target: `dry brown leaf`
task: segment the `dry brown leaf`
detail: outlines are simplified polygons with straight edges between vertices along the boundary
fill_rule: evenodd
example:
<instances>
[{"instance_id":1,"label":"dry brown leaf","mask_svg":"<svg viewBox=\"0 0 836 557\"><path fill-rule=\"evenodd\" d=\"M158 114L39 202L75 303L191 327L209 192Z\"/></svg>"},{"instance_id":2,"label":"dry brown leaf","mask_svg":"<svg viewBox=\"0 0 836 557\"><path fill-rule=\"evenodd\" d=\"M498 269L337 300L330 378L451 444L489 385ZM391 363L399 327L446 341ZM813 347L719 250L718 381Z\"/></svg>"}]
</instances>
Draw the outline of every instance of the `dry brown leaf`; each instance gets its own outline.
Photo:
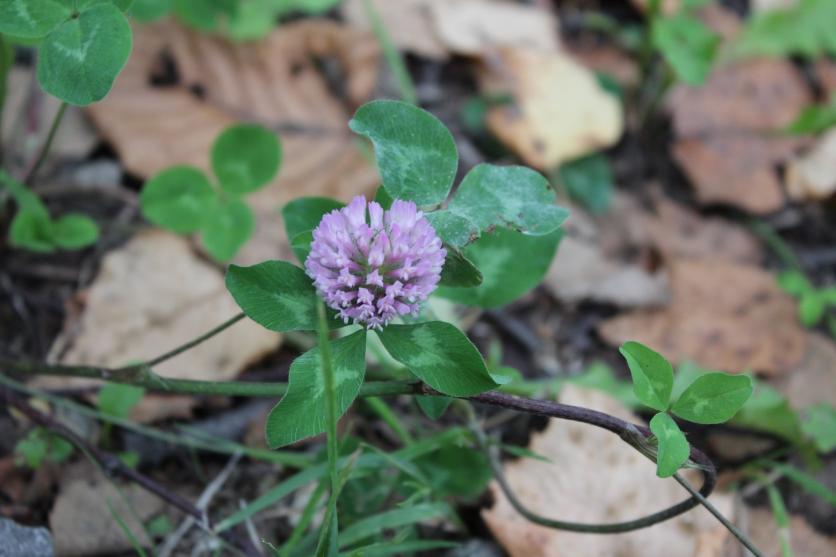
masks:
<instances>
[{"instance_id":1,"label":"dry brown leaf","mask_svg":"<svg viewBox=\"0 0 836 557\"><path fill-rule=\"evenodd\" d=\"M803 360L792 371L779 381L772 383L775 387L786 395L791 405L797 409L802 409L821 403L828 403L836 408L836 343L827 336L814 332L809 332L806 351Z\"/></svg>"},{"instance_id":2,"label":"dry brown leaf","mask_svg":"<svg viewBox=\"0 0 836 557\"><path fill-rule=\"evenodd\" d=\"M558 32L559 24L554 14L533 6L490 0L460 0L453 2L443 0L431 3L430 7L437 35L447 49L456 54L476 56L490 55L493 49L501 47L512 47L531 48L546 51L557 51L560 47Z\"/></svg>"},{"instance_id":3,"label":"dry brown leaf","mask_svg":"<svg viewBox=\"0 0 836 557\"><path fill-rule=\"evenodd\" d=\"M801 516L790 516L790 523L789 536L792 555L800 557L831 557L836 554L836 538L828 537L813 530ZM746 521L748 528L746 532L756 546L763 551L765 557L779 557L783 556L779 535L779 529L771 512L764 508L751 508L746 510ZM744 552L736 548L726 553L722 557L743 557Z\"/></svg>"},{"instance_id":4,"label":"dry brown leaf","mask_svg":"<svg viewBox=\"0 0 836 557\"><path fill-rule=\"evenodd\" d=\"M771 375L786 373L800 363L806 348L806 333L797 321L795 301L777 287L773 275L757 267L735 263L716 258L673 261L669 269L672 300L667 308L656 310L640 310L610 318L601 324L599 332L607 342L617 346L629 340L635 340L653 347L674 361L691 360L709 368L736 373L751 370Z\"/></svg>"},{"instance_id":5,"label":"dry brown leaf","mask_svg":"<svg viewBox=\"0 0 836 557\"><path fill-rule=\"evenodd\" d=\"M623 131L623 117L620 105L616 98L602 89L594 74L563 52L545 52L533 49L505 48L486 60L485 69L482 75L482 88L490 92L512 92L516 103L492 108L487 115L487 124L491 131L529 165L542 170L549 170L563 162L606 148L617 142Z\"/></svg>"},{"instance_id":6,"label":"dry brown leaf","mask_svg":"<svg viewBox=\"0 0 836 557\"><path fill-rule=\"evenodd\" d=\"M601 73L613 78L624 88L631 88L638 84L640 77L639 67L633 58L611 44L590 43L574 43L567 46L568 52L584 66L597 73Z\"/></svg>"},{"instance_id":7,"label":"dry brown leaf","mask_svg":"<svg viewBox=\"0 0 836 557\"><path fill-rule=\"evenodd\" d=\"M139 234L123 247L108 253L103 260L100 272L87 292L85 307L77 326L70 328L71 346L60 361L67 363L114 367L154 357L202 334L241 311L226 290L221 272L195 255L186 239L154 229ZM154 368L163 376L214 381L231 380L249 364L273 350L279 345L280 336L248 320L243 320L209 340ZM148 395L135 409L133 419L146 421L187 413L194 403L193 397L165 397ZM76 384L85 381L63 378L41 378L40 386Z\"/></svg>"},{"instance_id":8,"label":"dry brown leaf","mask_svg":"<svg viewBox=\"0 0 836 557\"><path fill-rule=\"evenodd\" d=\"M446 47L436 32L431 8L438 0L370 0L396 47L430 59L445 60L449 55ZM365 6L366 0L343 0L341 7L341 13L346 20L358 29L368 30L372 28ZM456 0L439 0L443 2L453 2Z\"/></svg>"},{"instance_id":9,"label":"dry brown leaf","mask_svg":"<svg viewBox=\"0 0 836 557\"><path fill-rule=\"evenodd\" d=\"M831 196L836 190L836 130L831 130L818 139L817 143L811 151L800 157L793 159L788 163L786 176L787 190L790 197L797 200L820 200Z\"/></svg>"},{"instance_id":10,"label":"dry brown leaf","mask_svg":"<svg viewBox=\"0 0 836 557\"><path fill-rule=\"evenodd\" d=\"M595 241L567 236L562 239L560 247L544 281L544 286L556 298L566 302L577 302L588 300L610 303L625 307L657 306L666 303L669 297L666 274L662 272L650 273L639 265L623 262L607 255Z\"/></svg>"},{"instance_id":11,"label":"dry brown leaf","mask_svg":"<svg viewBox=\"0 0 836 557\"><path fill-rule=\"evenodd\" d=\"M687 493L673 481L656 478L652 463L612 433L579 423L552 420L544 431L533 435L529 449L551 460L524 459L504 465L505 473L510 486L528 508L542 516L582 522L611 522L634 518L657 511L686 497ZM656 527L623 534L600 536L549 529L529 522L514 510L494 481L490 487L496 503L482 514L489 527L511 557L660 557L716 557L720 554L710 549L722 545L726 530L705 510L698 508ZM635 422L639 419L607 394L567 385L560 392L560 402L596 409ZM728 496L716 493L711 500L726 516L730 516L732 504ZM695 483L697 475L687 475Z\"/></svg>"},{"instance_id":12,"label":"dry brown leaf","mask_svg":"<svg viewBox=\"0 0 836 557\"><path fill-rule=\"evenodd\" d=\"M776 138L769 135L792 122L802 108L811 102L811 96L805 84L790 62L777 59L758 59L722 67L713 72L704 86L697 88L680 85L671 93L669 101L677 139L673 147L674 156L694 183L698 198L703 203L728 203L755 213L771 212L783 206L783 195L775 168L807 142L806 138Z\"/></svg>"},{"instance_id":13,"label":"dry brown leaf","mask_svg":"<svg viewBox=\"0 0 836 557\"><path fill-rule=\"evenodd\" d=\"M144 543L143 523L164 510L164 504L160 499L134 484L116 486L110 481L102 479L94 480L77 479L65 484L57 497L49 517L50 530L53 536L55 554L63 557L86 556L126 552L132 549L132 543L126 536L110 509L114 511L130 530Z\"/></svg>"},{"instance_id":14,"label":"dry brown leaf","mask_svg":"<svg viewBox=\"0 0 836 557\"><path fill-rule=\"evenodd\" d=\"M88 109L105 137L112 142L127 170L145 178L173 164L191 164L208 170L211 143L224 127L240 121L255 121L278 131L283 147L283 163L277 180L248 199L257 216L256 234L239 255L238 262L253 263L272 258L289 256L289 249L282 244L283 228L278 210L287 201L301 195L325 195L346 200L358 193L368 192L378 181L375 170L356 149L347 125L352 110L333 95L325 78L316 68L315 57L333 57L339 60L350 105L358 105L369 98L376 81L379 50L375 39L367 34L327 20L307 20L283 25L260 42L240 44L183 29L170 21L135 28L133 55L106 99Z\"/></svg>"},{"instance_id":15,"label":"dry brown leaf","mask_svg":"<svg viewBox=\"0 0 836 557\"><path fill-rule=\"evenodd\" d=\"M681 205L661 196L657 196L654 206L655 213L632 211L626 215L643 239L643 243L655 246L667 261L682 258L720 258L738 262L759 263L762 256L760 243L746 230L721 218L703 217Z\"/></svg>"}]
</instances>

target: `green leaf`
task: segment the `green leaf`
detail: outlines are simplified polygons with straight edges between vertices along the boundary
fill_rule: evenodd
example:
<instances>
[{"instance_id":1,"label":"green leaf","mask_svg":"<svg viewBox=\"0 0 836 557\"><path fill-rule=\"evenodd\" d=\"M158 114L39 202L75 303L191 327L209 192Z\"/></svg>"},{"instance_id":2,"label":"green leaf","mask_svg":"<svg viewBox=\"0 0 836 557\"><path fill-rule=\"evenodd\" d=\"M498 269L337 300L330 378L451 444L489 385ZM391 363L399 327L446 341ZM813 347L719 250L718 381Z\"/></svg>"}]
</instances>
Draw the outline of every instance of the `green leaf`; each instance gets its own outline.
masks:
<instances>
[{"instance_id":1,"label":"green leaf","mask_svg":"<svg viewBox=\"0 0 836 557\"><path fill-rule=\"evenodd\" d=\"M593 154L561 165L559 169L559 178L570 197L594 214L602 214L608 210L614 190L613 179L608 159L603 154Z\"/></svg>"},{"instance_id":2,"label":"green leaf","mask_svg":"<svg viewBox=\"0 0 836 557\"><path fill-rule=\"evenodd\" d=\"M318 226L323 216L328 213L334 210L343 208L345 205L343 203L333 199L324 197L300 197L286 204L282 209L282 214L285 228L288 238L292 238L303 232L312 230Z\"/></svg>"},{"instance_id":3,"label":"green leaf","mask_svg":"<svg viewBox=\"0 0 836 557\"><path fill-rule=\"evenodd\" d=\"M798 304L798 313L799 319L803 325L810 327L814 326L820 322L824 316L827 308L826 301L816 291L812 291L803 295Z\"/></svg>"},{"instance_id":4,"label":"green leaf","mask_svg":"<svg viewBox=\"0 0 836 557\"><path fill-rule=\"evenodd\" d=\"M162 17L171 10L172 0L135 0L129 12L130 16L138 21L144 23L150 23Z\"/></svg>"},{"instance_id":5,"label":"green leaf","mask_svg":"<svg viewBox=\"0 0 836 557\"><path fill-rule=\"evenodd\" d=\"M657 476L664 478L672 476L687 460L690 454L690 448L685 436L671 416L661 411L652 418L649 425L652 432L658 441L657 468Z\"/></svg>"},{"instance_id":6,"label":"green leaf","mask_svg":"<svg viewBox=\"0 0 836 557\"><path fill-rule=\"evenodd\" d=\"M274 449L326 431L326 408L324 379L318 348L314 348L296 359L291 366L287 393L268 415L266 426L266 438L269 447ZM365 358L366 334L365 330L360 330L348 336L331 342L338 416L342 415L355 399L363 382L365 371Z\"/></svg>"},{"instance_id":7,"label":"green leaf","mask_svg":"<svg viewBox=\"0 0 836 557\"><path fill-rule=\"evenodd\" d=\"M563 233L560 229L545 236L530 236L499 227L494 233L484 235L477 241L462 250L463 254L482 273L483 279L482 284L473 288L459 288L441 287L437 289L436 294L464 305L491 308L505 305L515 300L537 286L545 275L551 263Z\"/></svg>"},{"instance_id":8,"label":"green leaf","mask_svg":"<svg viewBox=\"0 0 836 557\"><path fill-rule=\"evenodd\" d=\"M172 0L172 11L181 22L200 31L215 31L222 18L226 19L234 17L237 9L237 0Z\"/></svg>"},{"instance_id":9,"label":"green leaf","mask_svg":"<svg viewBox=\"0 0 836 557\"><path fill-rule=\"evenodd\" d=\"M432 420L438 420L443 416L453 399L449 397L419 395L415 397L416 403L425 415Z\"/></svg>"},{"instance_id":10,"label":"green leaf","mask_svg":"<svg viewBox=\"0 0 836 557\"><path fill-rule=\"evenodd\" d=\"M237 200L225 201L218 203L205 221L202 231L202 238L204 246L211 256L219 261L226 261L233 258L240 248L249 240L255 228L255 218L249 207L244 202Z\"/></svg>"},{"instance_id":11,"label":"green leaf","mask_svg":"<svg viewBox=\"0 0 836 557\"><path fill-rule=\"evenodd\" d=\"M799 271L786 271L781 273L777 277L777 281L780 288L789 294L795 297L800 297L815 290L803 273Z\"/></svg>"},{"instance_id":12,"label":"green leaf","mask_svg":"<svg viewBox=\"0 0 836 557\"><path fill-rule=\"evenodd\" d=\"M799 114L793 122L786 127L784 131L789 133L802 135L813 134L818 134L836 125L836 95L834 95L828 104L805 107Z\"/></svg>"},{"instance_id":13,"label":"green leaf","mask_svg":"<svg viewBox=\"0 0 836 557\"><path fill-rule=\"evenodd\" d=\"M48 449L48 444L44 434L41 428L35 428L30 431L27 436L17 442L14 449L18 463L34 469L39 468L46 456Z\"/></svg>"},{"instance_id":14,"label":"green leaf","mask_svg":"<svg viewBox=\"0 0 836 557\"><path fill-rule=\"evenodd\" d=\"M465 177L448 205L446 212L441 213L443 221L435 223L442 229L440 233L444 240L460 248L476 238L484 231L499 226L534 235L544 235L555 231L568 216L568 211L554 204L555 194L544 177L534 170L520 166L496 166L488 164L480 164L473 168ZM455 230L454 227L465 227L465 230Z\"/></svg>"},{"instance_id":15,"label":"green leaf","mask_svg":"<svg viewBox=\"0 0 836 557\"><path fill-rule=\"evenodd\" d=\"M81 12L77 17L66 20L46 36L40 48L37 69L38 82L45 91L71 104L86 105L104 98L110 90L116 77L126 63L131 51L132 36L130 27L124 15L115 5L105 3L95 5Z\"/></svg>"},{"instance_id":16,"label":"green leaf","mask_svg":"<svg viewBox=\"0 0 836 557\"><path fill-rule=\"evenodd\" d=\"M493 476L488 459L482 451L469 447L446 444L439 450L424 456L415 463L429 476L433 488L433 492L439 495L472 498L482 493Z\"/></svg>"},{"instance_id":17,"label":"green leaf","mask_svg":"<svg viewBox=\"0 0 836 557\"><path fill-rule=\"evenodd\" d=\"M836 507L836 494L833 490L805 472L793 466L775 462L770 464L772 468L782 473L791 480L797 484L808 493L818 497L830 504L832 507Z\"/></svg>"},{"instance_id":18,"label":"green leaf","mask_svg":"<svg viewBox=\"0 0 836 557\"><path fill-rule=\"evenodd\" d=\"M801 443L801 428L799 419L786 398L773 388L759 381L755 381L753 394L733 419L733 424L759 431L763 431L774 434L792 443Z\"/></svg>"},{"instance_id":19,"label":"green leaf","mask_svg":"<svg viewBox=\"0 0 836 557\"><path fill-rule=\"evenodd\" d=\"M277 174L281 160L281 146L275 133L261 126L252 124L240 124L225 129L214 142L211 152L211 161L213 170L223 190L233 193L243 194L255 191L269 183Z\"/></svg>"},{"instance_id":20,"label":"green leaf","mask_svg":"<svg viewBox=\"0 0 836 557\"><path fill-rule=\"evenodd\" d=\"M415 375L434 389L449 396L470 396L493 389L497 386L489 374L482 356L469 339L457 327L445 322L434 321L409 325L389 325L377 333L384 346L392 357L404 365Z\"/></svg>"},{"instance_id":21,"label":"green leaf","mask_svg":"<svg viewBox=\"0 0 836 557\"><path fill-rule=\"evenodd\" d=\"M699 377L688 387L677 401L672 406L673 413L683 419L700 424L716 424L730 420L746 402L752 394L753 387L751 378L745 375L734 375L716 372L706 374Z\"/></svg>"},{"instance_id":22,"label":"green leaf","mask_svg":"<svg viewBox=\"0 0 836 557\"><path fill-rule=\"evenodd\" d=\"M79 249L94 244L99 236L99 229L96 223L88 217L80 214L70 213L59 218L51 223L51 233L54 244L61 248L70 250Z\"/></svg>"},{"instance_id":23,"label":"green leaf","mask_svg":"<svg viewBox=\"0 0 836 557\"><path fill-rule=\"evenodd\" d=\"M445 261L442 270L439 284L443 286L456 287L472 287L479 286L483 281L483 276L477 267L465 257L463 253L454 247L449 245L445 245L446 253Z\"/></svg>"},{"instance_id":24,"label":"green leaf","mask_svg":"<svg viewBox=\"0 0 836 557\"><path fill-rule=\"evenodd\" d=\"M447 516L450 512L448 505L441 503L420 503L415 505L407 506L397 509L390 510L359 520L339 533L338 541L341 548L350 546L373 536L378 536L384 529L391 529Z\"/></svg>"},{"instance_id":25,"label":"green leaf","mask_svg":"<svg viewBox=\"0 0 836 557\"><path fill-rule=\"evenodd\" d=\"M0 4L0 33L21 38L36 38L43 37L72 15L72 3L68 0L3 0Z\"/></svg>"},{"instance_id":26,"label":"green leaf","mask_svg":"<svg viewBox=\"0 0 836 557\"><path fill-rule=\"evenodd\" d=\"M803 432L812 439L817 450L822 453L828 453L836 448L836 410L830 405L826 403L821 403L806 409L806 416L801 426Z\"/></svg>"},{"instance_id":27,"label":"green leaf","mask_svg":"<svg viewBox=\"0 0 836 557\"><path fill-rule=\"evenodd\" d=\"M120 418L126 418L146 393L144 388L128 384L112 383L105 383L98 394L97 403L98 408L104 413L108 415Z\"/></svg>"},{"instance_id":28,"label":"green leaf","mask_svg":"<svg viewBox=\"0 0 836 557\"><path fill-rule=\"evenodd\" d=\"M836 4L831 0L800 0L796 5L784 10L770 10L756 15L744 29L737 39L734 50L738 55L755 56L759 55L774 56L802 55L813 58L824 54L836 55L836 36L833 32L833 23L836 19Z\"/></svg>"},{"instance_id":29,"label":"green leaf","mask_svg":"<svg viewBox=\"0 0 836 557\"><path fill-rule=\"evenodd\" d=\"M48 215L43 212L22 209L18 212L13 219L10 226L9 236L10 244L15 247L22 248L41 253L50 253L55 251L52 232L52 223Z\"/></svg>"},{"instance_id":30,"label":"green leaf","mask_svg":"<svg viewBox=\"0 0 836 557\"><path fill-rule=\"evenodd\" d=\"M445 200L455 177L458 164L458 155L453 137L441 121L428 112L405 102L386 100L379 100L367 103L359 108L349 124L351 130L370 139L374 146L378 166L385 188L393 198L413 201L420 206L435 205Z\"/></svg>"},{"instance_id":31,"label":"green leaf","mask_svg":"<svg viewBox=\"0 0 836 557\"><path fill-rule=\"evenodd\" d=\"M226 286L238 305L248 317L270 330L281 332L300 330L316 330L317 326L316 300L317 296L311 280L302 269L284 261L268 261L248 267L230 265L226 275Z\"/></svg>"},{"instance_id":32,"label":"green leaf","mask_svg":"<svg viewBox=\"0 0 836 557\"><path fill-rule=\"evenodd\" d=\"M394 200L389 194L384 187L381 186L377 188L375 193L374 200L375 202L379 203L384 210L389 210Z\"/></svg>"},{"instance_id":33,"label":"green leaf","mask_svg":"<svg viewBox=\"0 0 836 557\"><path fill-rule=\"evenodd\" d=\"M667 410L673 385L673 369L671 365L663 356L638 342L630 341L622 345L619 350L626 361L630 370L633 382L633 390L639 400L646 405L656 410L663 412Z\"/></svg>"},{"instance_id":34,"label":"green leaf","mask_svg":"<svg viewBox=\"0 0 836 557\"><path fill-rule=\"evenodd\" d=\"M178 233L191 233L200 229L217 202L217 196L204 173L197 168L183 165L165 169L146 182L140 195L140 204L143 215L150 221L159 226Z\"/></svg>"},{"instance_id":35,"label":"green leaf","mask_svg":"<svg viewBox=\"0 0 836 557\"><path fill-rule=\"evenodd\" d=\"M690 85L701 85L709 74L720 41L719 37L695 17L684 14L680 14L669 17L654 19L651 30L653 43L673 69L679 79Z\"/></svg>"}]
</instances>

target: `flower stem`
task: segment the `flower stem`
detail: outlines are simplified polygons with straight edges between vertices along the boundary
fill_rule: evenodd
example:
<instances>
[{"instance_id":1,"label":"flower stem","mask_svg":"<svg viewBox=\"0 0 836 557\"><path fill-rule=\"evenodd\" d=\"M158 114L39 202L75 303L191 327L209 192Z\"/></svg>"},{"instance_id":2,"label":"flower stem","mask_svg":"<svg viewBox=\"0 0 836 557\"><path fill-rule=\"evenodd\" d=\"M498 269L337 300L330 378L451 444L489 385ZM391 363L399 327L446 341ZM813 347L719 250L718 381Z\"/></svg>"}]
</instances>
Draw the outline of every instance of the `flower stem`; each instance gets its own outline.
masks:
<instances>
[{"instance_id":1,"label":"flower stem","mask_svg":"<svg viewBox=\"0 0 836 557\"><path fill-rule=\"evenodd\" d=\"M318 347L324 383L324 390L326 406L326 439L328 466L331 491L328 504L329 509L327 515L332 518L323 522L323 532L317 552L317 557L327 555L338 532L338 523L336 509L337 500L339 493L338 448L337 427L337 404L335 392L335 382L326 311L323 303L320 299L317 306L318 318Z\"/></svg>"},{"instance_id":2,"label":"flower stem","mask_svg":"<svg viewBox=\"0 0 836 557\"><path fill-rule=\"evenodd\" d=\"M245 317L245 314L242 312L204 334L178 347L155 358L145 363L148 367L152 367L176 356L205 341L221 332Z\"/></svg>"},{"instance_id":3,"label":"flower stem","mask_svg":"<svg viewBox=\"0 0 836 557\"><path fill-rule=\"evenodd\" d=\"M719 521L756 557L764 557L764 554L755 546L751 540L722 515L722 513L700 493L696 490L683 478L678 474L674 474L674 479L681 485L696 499Z\"/></svg>"},{"instance_id":4,"label":"flower stem","mask_svg":"<svg viewBox=\"0 0 836 557\"><path fill-rule=\"evenodd\" d=\"M53 119L49 132L36 160L24 177L23 183L29 185L32 181L45 160L51 147L58 128L69 105L63 101Z\"/></svg>"}]
</instances>

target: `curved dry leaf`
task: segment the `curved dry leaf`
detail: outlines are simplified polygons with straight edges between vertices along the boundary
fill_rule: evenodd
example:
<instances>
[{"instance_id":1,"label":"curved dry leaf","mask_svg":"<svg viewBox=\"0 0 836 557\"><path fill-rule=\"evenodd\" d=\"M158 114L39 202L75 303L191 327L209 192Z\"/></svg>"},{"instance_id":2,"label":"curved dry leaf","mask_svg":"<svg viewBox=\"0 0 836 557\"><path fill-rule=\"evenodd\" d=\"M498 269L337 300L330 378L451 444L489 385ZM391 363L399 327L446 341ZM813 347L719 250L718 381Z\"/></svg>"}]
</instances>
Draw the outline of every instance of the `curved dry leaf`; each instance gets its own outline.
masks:
<instances>
[{"instance_id":1,"label":"curved dry leaf","mask_svg":"<svg viewBox=\"0 0 836 557\"><path fill-rule=\"evenodd\" d=\"M483 91L512 93L516 103L492 108L488 113L486 121L492 133L522 158L525 163L541 170L550 170L563 162L609 147L617 142L623 132L623 114L618 100L611 94L603 90L593 73L562 51L548 52L535 49L505 48L486 58L481 78Z\"/></svg>"},{"instance_id":2,"label":"curved dry leaf","mask_svg":"<svg viewBox=\"0 0 836 557\"><path fill-rule=\"evenodd\" d=\"M257 216L256 235L239 255L239 262L250 263L289 254L286 245L282 251L283 228L278 210L287 201L301 195L326 195L346 200L356 194L370 190L378 181L375 170L357 150L347 124L354 107L368 99L376 82L379 50L375 39L367 34L328 20L307 20L283 25L260 42L235 43L184 29L170 21L135 28L134 52L107 99L88 108L104 137L111 141L128 171L146 178L173 164L190 164L208 170L211 144L222 129L239 121L254 121L277 131L283 144L283 163L277 180L247 199ZM317 68L317 59L337 59L344 75L346 102L335 97L325 76Z\"/></svg>"},{"instance_id":3,"label":"curved dry leaf","mask_svg":"<svg viewBox=\"0 0 836 557\"><path fill-rule=\"evenodd\" d=\"M653 463L610 432L574 422L552 420L544 431L533 435L528 449L551 460L524 459L505 464L504 468L507 479L513 490L529 509L544 516L582 522L612 522L630 519L654 512L685 498L687 494L676 482L655 477ZM493 507L481 513L489 527L511 557L567 557L584 556L655 557L720 557L719 551L729 534L705 509L698 508L667 522L662 526L628 533L599 536L551 529L531 523L516 512L494 481L490 486L495 502ZM560 392L560 402L592 408L635 422L640 420L622 405L604 393L567 385ZM732 508L730 497L716 493L711 500L726 516L730 516ZM690 472L686 477L695 484L698 476Z\"/></svg>"},{"instance_id":4,"label":"curved dry leaf","mask_svg":"<svg viewBox=\"0 0 836 557\"><path fill-rule=\"evenodd\" d=\"M790 62L778 59L756 59L717 68L702 87L677 86L671 93L668 102L672 113L676 140L673 146L673 155L693 182L699 201L705 204L722 203L733 205L754 213L767 213L781 208L784 200L776 168L807 142L806 138L774 137L774 131L783 128L794 120L801 109L812 101L811 95L803 80Z\"/></svg>"},{"instance_id":5,"label":"curved dry leaf","mask_svg":"<svg viewBox=\"0 0 836 557\"><path fill-rule=\"evenodd\" d=\"M735 373L753 371L774 375L788 372L802 360L806 347L806 333L798 322L795 301L778 288L773 275L759 268L716 258L673 261L670 267L671 304L663 309L631 312L608 319L599 326L599 332L606 341L617 346L629 340L635 340L653 347L677 362L691 360L709 368Z\"/></svg>"},{"instance_id":6,"label":"curved dry leaf","mask_svg":"<svg viewBox=\"0 0 836 557\"><path fill-rule=\"evenodd\" d=\"M223 276L219 270L196 256L187 240L166 232L154 230L138 234L124 246L108 253L104 258L99 273L85 294L85 306L78 323L70 327L70 347L61 358L61 363L116 367L152 358L196 337L237 314L240 310L225 288ZM205 342L154 368L162 376L211 381L232 380L247 366L278 347L281 336L245 319ZM164 397L147 395L135 409L132 417L140 421L150 421L173 415L186 415L195 402L194 397ZM37 383L44 388L83 384L85 380L43 376Z\"/></svg>"}]
</instances>

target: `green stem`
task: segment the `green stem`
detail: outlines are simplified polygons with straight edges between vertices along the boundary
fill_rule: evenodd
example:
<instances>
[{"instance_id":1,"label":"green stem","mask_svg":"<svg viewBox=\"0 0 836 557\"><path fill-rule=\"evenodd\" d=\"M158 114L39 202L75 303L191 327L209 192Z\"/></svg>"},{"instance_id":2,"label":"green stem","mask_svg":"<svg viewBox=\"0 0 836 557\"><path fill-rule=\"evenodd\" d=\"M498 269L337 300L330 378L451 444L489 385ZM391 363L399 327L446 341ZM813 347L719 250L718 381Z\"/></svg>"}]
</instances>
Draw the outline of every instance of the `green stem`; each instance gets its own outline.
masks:
<instances>
[{"instance_id":1,"label":"green stem","mask_svg":"<svg viewBox=\"0 0 836 557\"><path fill-rule=\"evenodd\" d=\"M695 498L719 521L756 557L764 557L764 554L738 529L711 503L700 493L696 490L683 478L678 473L673 476L676 481L681 485Z\"/></svg>"},{"instance_id":2,"label":"green stem","mask_svg":"<svg viewBox=\"0 0 836 557\"><path fill-rule=\"evenodd\" d=\"M53 120L46 139L35 162L23 180L23 184L30 184L45 160L51 147L58 128L62 120L68 106L67 102L62 102Z\"/></svg>"},{"instance_id":3,"label":"green stem","mask_svg":"<svg viewBox=\"0 0 836 557\"><path fill-rule=\"evenodd\" d=\"M328 529L327 534L320 539L324 541L317 549L317 556L328 554L331 546L330 540L336 539L338 528L336 507L339 489L338 448L337 425L338 416L335 389L335 383L327 318L325 307L321 299L318 303L318 348L323 376L326 407L326 439L328 466L331 491L328 506L332 520L323 522L323 529Z\"/></svg>"},{"instance_id":4,"label":"green stem","mask_svg":"<svg viewBox=\"0 0 836 557\"><path fill-rule=\"evenodd\" d=\"M364 0L364 8L371 24L372 30L381 46L383 53L388 65L394 76L400 93L403 100L413 105L417 105L418 101L416 89L402 57L394 45L376 9L370 0Z\"/></svg>"},{"instance_id":5,"label":"green stem","mask_svg":"<svg viewBox=\"0 0 836 557\"><path fill-rule=\"evenodd\" d=\"M184 352L216 335L244 318L245 314L242 312L204 334L178 347L151 360L145 363L149 367L153 367Z\"/></svg>"}]
</instances>

